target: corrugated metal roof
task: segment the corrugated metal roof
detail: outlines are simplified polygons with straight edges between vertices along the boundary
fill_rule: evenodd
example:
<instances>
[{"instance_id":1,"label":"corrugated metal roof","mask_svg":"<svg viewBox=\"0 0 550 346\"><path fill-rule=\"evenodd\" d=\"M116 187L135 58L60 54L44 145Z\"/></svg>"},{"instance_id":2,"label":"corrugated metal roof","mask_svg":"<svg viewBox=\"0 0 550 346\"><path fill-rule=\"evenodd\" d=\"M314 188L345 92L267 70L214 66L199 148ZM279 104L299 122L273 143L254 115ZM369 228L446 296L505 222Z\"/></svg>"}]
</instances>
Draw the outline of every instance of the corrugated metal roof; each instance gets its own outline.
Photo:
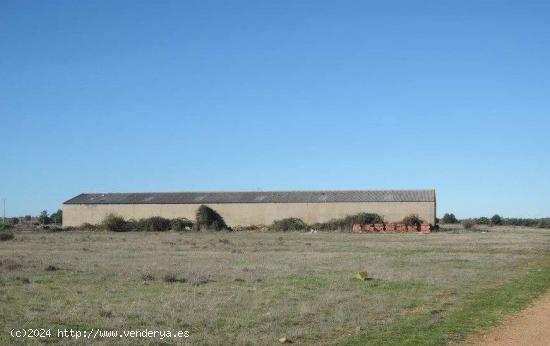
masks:
<instances>
[{"instance_id":1,"label":"corrugated metal roof","mask_svg":"<svg viewBox=\"0 0 550 346\"><path fill-rule=\"evenodd\" d=\"M430 202L435 201L435 190L351 190L345 191L268 191L234 192L172 192L150 193L87 193L81 194L65 202L64 204L197 204L220 203L319 203L342 202Z\"/></svg>"}]
</instances>

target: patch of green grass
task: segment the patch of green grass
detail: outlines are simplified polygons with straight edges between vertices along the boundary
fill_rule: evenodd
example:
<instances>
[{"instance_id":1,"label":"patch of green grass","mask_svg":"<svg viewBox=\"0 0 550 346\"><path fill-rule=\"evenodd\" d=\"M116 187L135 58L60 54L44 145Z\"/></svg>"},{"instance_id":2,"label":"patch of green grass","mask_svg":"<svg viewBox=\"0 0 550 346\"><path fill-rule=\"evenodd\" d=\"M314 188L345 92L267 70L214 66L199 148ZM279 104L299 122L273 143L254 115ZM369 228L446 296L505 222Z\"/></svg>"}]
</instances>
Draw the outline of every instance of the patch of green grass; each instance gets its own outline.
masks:
<instances>
[{"instance_id":1,"label":"patch of green grass","mask_svg":"<svg viewBox=\"0 0 550 346\"><path fill-rule=\"evenodd\" d=\"M469 294L467 298L468 303L461 307L447 312L440 310L404 315L392 323L374 328L366 333L355 336L340 343L340 345L439 345L462 340L469 334L482 330L495 325L507 314L519 311L531 301L550 287L550 258L546 258L532 267L526 273L503 286Z\"/></svg>"},{"instance_id":2,"label":"patch of green grass","mask_svg":"<svg viewBox=\"0 0 550 346\"><path fill-rule=\"evenodd\" d=\"M371 289L376 288L374 289L391 290L400 290L421 288L425 288L430 286L428 283L422 282L409 281L405 282L393 281L389 281L378 279L372 279L360 283L366 290Z\"/></svg>"},{"instance_id":3,"label":"patch of green grass","mask_svg":"<svg viewBox=\"0 0 550 346\"><path fill-rule=\"evenodd\" d=\"M305 289L309 290L314 289L324 288L328 287L330 283L329 278L323 276L312 274L300 275L302 274L292 274L287 276L287 280L288 284L296 288Z\"/></svg>"}]
</instances>

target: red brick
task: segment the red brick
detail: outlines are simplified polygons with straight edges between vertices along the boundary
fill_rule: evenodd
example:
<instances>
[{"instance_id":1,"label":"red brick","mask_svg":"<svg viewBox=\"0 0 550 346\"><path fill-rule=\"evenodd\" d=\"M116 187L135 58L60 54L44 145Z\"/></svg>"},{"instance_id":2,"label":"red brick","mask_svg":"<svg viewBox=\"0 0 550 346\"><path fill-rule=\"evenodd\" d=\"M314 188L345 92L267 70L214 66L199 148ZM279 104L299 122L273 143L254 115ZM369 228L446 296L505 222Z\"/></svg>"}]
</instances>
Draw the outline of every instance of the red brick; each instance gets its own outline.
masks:
<instances>
[{"instance_id":1,"label":"red brick","mask_svg":"<svg viewBox=\"0 0 550 346\"><path fill-rule=\"evenodd\" d=\"M416 225L407 225L407 231L410 232L418 232L419 230L418 231L418 226Z\"/></svg>"}]
</instances>

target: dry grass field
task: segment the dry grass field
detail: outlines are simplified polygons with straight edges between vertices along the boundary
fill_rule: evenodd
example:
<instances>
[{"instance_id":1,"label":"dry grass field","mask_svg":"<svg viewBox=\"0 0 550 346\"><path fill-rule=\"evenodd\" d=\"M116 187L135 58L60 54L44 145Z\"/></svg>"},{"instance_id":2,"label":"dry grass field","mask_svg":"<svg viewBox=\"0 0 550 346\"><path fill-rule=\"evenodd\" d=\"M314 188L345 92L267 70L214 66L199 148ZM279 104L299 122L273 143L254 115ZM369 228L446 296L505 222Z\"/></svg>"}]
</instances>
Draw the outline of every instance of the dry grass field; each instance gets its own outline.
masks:
<instances>
[{"instance_id":1,"label":"dry grass field","mask_svg":"<svg viewBox=\"0 0 550 346\"><path fill-rule=\"evenodd\" d=\"M519 309L550 285L550 231L524 228L490 228L487 232L454 230L429 234L259 233L201 233L17 232L14 240L0 243L0 344L56 342L74 344L83 342L69 339L12 339L9 332L12 328L139 329L189 330L189 339L103 339L94 341L101 344L179 344L238 345L277 344L280 337L287 337L296 344L443 344L460 340L467 334L494 324L507 313ZM352 279L356 271L368 271L371 280L361 281Z\"/></svg>"}]
</instances>

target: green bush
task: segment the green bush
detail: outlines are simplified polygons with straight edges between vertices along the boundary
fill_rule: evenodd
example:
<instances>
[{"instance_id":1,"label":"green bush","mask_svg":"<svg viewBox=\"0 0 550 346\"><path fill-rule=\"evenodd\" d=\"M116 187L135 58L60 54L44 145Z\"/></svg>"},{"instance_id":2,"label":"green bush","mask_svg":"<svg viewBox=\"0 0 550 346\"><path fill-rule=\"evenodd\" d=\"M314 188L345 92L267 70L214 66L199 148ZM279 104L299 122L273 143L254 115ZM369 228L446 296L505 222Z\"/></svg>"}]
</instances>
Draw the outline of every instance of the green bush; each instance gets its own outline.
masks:
<instances>
[{"instance_id":1,"label":"green bush","mask_svg":"<svg viewBox=\"0 0 550 346\"><path fill-rule=\"evenodd\" d=\"M51 214L50 218L53 223L58 224L62 224L62 213L63 213L61 209L58 209L57 212Z\"/></svg>"},{"instance_id":2,"label":"green bush","mask_svg":"<svg viewBox=\"0 0 550 346\"><path fill-rule=\"evenodd\" d=\"M13 226L9 224L0 224L0 231L8 230L9 229L13 228Z\"/></svg>"},{"instance_id":3,"label":"green bush","mask_svg":"<svg viewBox=\"0 0 550 346\"><path fill-rule=\"evenodd\" d=\"M171 229L175 231L187 231L192 229L193 227L193 222L190 220L186 218L177 218L171 220Z\"/></svg>"},{"instance_id":4,"label":"green bush","mask_svg":"<svg viewBox=\"0 0 550 346\"><path fill-rule=\"evenodd\" d=\"M130 230L129 224L127 223L123 217L117 216L112 214L108 214L103 221L103 225L107 230L117 232L125 232Z\"/></svg>"},{"instance_id":5,"label":"green bush","mask_svg":"<svg viewBox=\"0 0 550 346\"><path fill-rule=\"evenodd\" d=\"M503 222L502 217L500 215L496 214L491 218L491 224L494 225L501 225Z\"/></svg>"},{"instance_id":6,"label":"green bush","mask_svg":"<svg viewBox=\"0 0 550 346\"><path fill-rule=\"evenodd\" d=\"M316 223L310 226L312 229L319 230L327 231L336 230L342 230L351 231L353 224L370 224L383 223L384 219L380 215L373 213L368 213L365 212L356 214L337 219L332 219L327 222L321 223Z\"/></svg>"},{"instance_id":7,"label":"green bush","mask_svg":"<svg viewBox=\"0 0 550 346\"><path fill-rule=\"evenodd\" d=\"M137 223L137 229L141 231L148 231L152 232L167 231L169 230L172 222L168 219L156 216L154 217L140 219Z\"/></svg>"},{"instance_id":8,"label":"green bush","mask_svg":"<svg viewBox=\"0 0 550 346\"><path fill-rule=\"evenodd\" d=\"M411 215L404 217L402 221L400 222L406 225L414 225L419 226L425 222L417 215L411 214Z\"/></svg>"},{"instance_id":9,"label":"green bush","mask_svg":"<svg viewBox=\"0 0 550 346\"><path fill-rule=\"evenodd\" d=\"M482 225L488 225L492 222L488 219L490 218L485 217L481 217L476 220L476 222L477 224Z\"/></svg>"},{"instance_id":10,"label":"green bush","mask_svg":"<svg viewBox=\"0 0 550 346\"><path fill-rule=\"evenodd\" d=\"M14 234L12 232L8 232L7 231L3 232L0 232L0 241L6 241L14 239Z\"/></svg>"},{"instance_id":11,"label":"green bush","mask_svg":"<svg viewBox=\"0 0 550 346\"><path fill-rule=\"evenodd\" d=\"M463 220L462 223L464 229L472 229L476 224L474 220L468 219L467 220Z\"/></svg>"},{"instance_id":12,"label":"green bush","mask_svg":"<svg viewBox=\"0 0 550 346\"><path fill-rule=\"evenodd\" d=\"M454 224L458 223L458 221L454 214L452 213L446 213L441 220L441 223L446 224Z\"/></svg>"},{"instance_id":13,"label":"green bush","mask_svg":"<svg viewBox=\"0 0 550 346\"><path fill-rule=\"evenodd\" d=\"M298 218L287 218L283 219L274 221L272 225L269 227L273 230L278 231L295 231L306 230L307 228L307 224L302 220Z\"/></svg>"},{"instance_id":14,"label":"green bush","mask_svg":"<svg viewBox=\"0 0 550 346\"><path fill-rule=\"evenodd\" d=\"M220 230L229 229L221 215L211 208L202 204L197 210L195 217L196 218L194 226L194 230Z\"/></svg>"}]
</instances>

